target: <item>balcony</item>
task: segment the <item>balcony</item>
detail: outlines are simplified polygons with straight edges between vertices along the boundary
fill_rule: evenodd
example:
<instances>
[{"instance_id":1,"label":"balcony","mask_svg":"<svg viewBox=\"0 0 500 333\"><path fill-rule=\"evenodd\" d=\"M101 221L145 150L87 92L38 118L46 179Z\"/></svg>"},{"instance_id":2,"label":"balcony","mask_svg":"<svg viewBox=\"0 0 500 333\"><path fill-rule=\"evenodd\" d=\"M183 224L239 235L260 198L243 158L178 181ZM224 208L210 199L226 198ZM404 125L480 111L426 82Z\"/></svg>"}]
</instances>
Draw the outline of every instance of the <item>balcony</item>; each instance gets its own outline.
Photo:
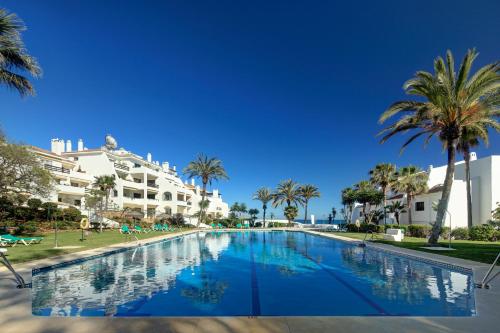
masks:
<instances>
[{"instance_id":1,"label":"balcony","mask_svg":"<svg viewBox=\"0 0 500 333\"><path fill-rule=\"evenodd\" d=\"M149 187L158 189L159 187L159 185L155 183L148 182L147 185Z\"/></svg>"},{"instance_id":2,"label":"balcony","mask_svg":"<svg viewBox=\"0 0 500 333\"><path fill-rule=\"evenodd\" d=\"M128 171L131 169L128 166L121 164L115 162L114 165L115 169L117 169L125 171L129 172Z\"/></svg>"},{"instance_id":3,"label":"balcony","mask_svg":"<svg viewBox=\"0 0 500 333\"><path fill-rule=\"evenodd\" d=\"M64 173L68 174L70 173L70 169L67 169L63 167L57 167L49 164L45 164L44 167L46 170L54 172Z\"/></svg>"},{"instance_id":4,"label":"balcony","mask_svg":"<svg viewBox=\"0 0 500 333\"><path fill-rule=\"evenodd\" d=\"M57 187L57 192L61 194L68 194L73 195L84 196L86 192L86 189L83 187L78 187L69 185L57 184L56 189Z\"/></svg>"}]
</instances>

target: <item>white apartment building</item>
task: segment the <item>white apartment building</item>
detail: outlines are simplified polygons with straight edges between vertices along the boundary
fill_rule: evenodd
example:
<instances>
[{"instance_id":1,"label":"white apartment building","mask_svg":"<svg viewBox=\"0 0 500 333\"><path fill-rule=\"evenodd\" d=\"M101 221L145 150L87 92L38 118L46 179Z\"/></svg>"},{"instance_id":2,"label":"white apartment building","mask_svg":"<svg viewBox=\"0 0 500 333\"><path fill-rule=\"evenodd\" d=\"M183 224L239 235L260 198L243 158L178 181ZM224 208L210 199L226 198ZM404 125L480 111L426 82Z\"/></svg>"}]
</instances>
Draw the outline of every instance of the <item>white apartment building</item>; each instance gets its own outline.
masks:
<instances>
[{"instance_id":1,"label":"white apartment building","mask_svg":"<svg viewBox=\"0 0 500 333\"><path fill-rule=\"evenodd\" d=\"M96 149L85 149L82 139L78 140L77 149L73 150L71 140L52 139L50 151L35 147L30 148L42 161L44 167L54 175L57 183L55 192L49 200L58 203L63 206L73 206L83 211L86 209L85 200L85 194L89 192L96 177L103 175L114 175L116 185L110 196L111 206L119 210L127 207L143 213L145 217L154 217L162 212L171 215L179 213L189 218L198 211L202 195L200 186L195 184L194 180L183 182L177 172L175 166L171 167L169 162L160 163L152 160L152 155L148 153L146 159L122 148L118 149L114 138L108 135L104 146ZM228 204L224 202L219 191L215 189L211 192L207 192L207 198L209 202L207 213L213 217L227 217L229 212Z\"/></svg>"},{"instance_id":2,"label":"white apartment building","mask_svg":"<svg viewBox=\"0 0 500 333\"><path fill-rule=\"evenodd\" d=\"M500 155L494 155L479 159L475 153L471 153L470 169L471 178L472 217L474 225L487 223L492 217L492 212L497 206L500 201ZM436 218L436 212L433 207L440 201L447 166L434 167L431 165L426 172L429 173L428 192L413 197L411 211L413 224L429 224L434 222ZM455 163L455 173L446 216L446 226L459 227L467 227L467 205L465 171L465 164L463 160ZM387 204L398 201L406 204L406 194L396 193L388 197ZM360 218L362 207L357 205L353 213L353 221ZM408 212L400 215L400 223L408 225ZM396 223L392 215L387 219L387 223Z\"/></svg>"}]
</instances>

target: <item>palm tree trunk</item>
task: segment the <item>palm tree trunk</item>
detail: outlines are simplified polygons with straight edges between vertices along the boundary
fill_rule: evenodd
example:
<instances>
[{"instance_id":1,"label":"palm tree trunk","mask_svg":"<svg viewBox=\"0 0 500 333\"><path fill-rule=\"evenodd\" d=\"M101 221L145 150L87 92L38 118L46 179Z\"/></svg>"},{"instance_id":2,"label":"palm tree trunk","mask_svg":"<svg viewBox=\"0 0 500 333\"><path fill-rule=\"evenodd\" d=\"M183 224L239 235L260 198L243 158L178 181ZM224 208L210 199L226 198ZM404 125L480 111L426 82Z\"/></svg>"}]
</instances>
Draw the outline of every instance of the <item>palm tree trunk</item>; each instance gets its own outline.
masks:
<instances>
[{"instance_id":1,"label":"palm tree trunk","mask_svg":"<svg viewBox=\"0 0 500 333\"><path fill-rule=\"evenodd\" d=\"M441 228L444 224L446 216L447 209L452 187L455 168L455 159L457 140L453 140L452 142L448 143L447 152L448 150L448 158L446 175L441 198L439 202L437 212L436 221L433 226L430 237L428 241L430 245L436 245L438 241L441 230Z\"/></svg>"},{"instance_id":2,"label":"palm tree trunk","mask_svg":"<svg viewBox=\"0 0 500 333\"><path fill-rule=\"evenodd\" d=\"M399 213L396 212L395 215L394 214L398 227L400 225L399 220Z\"/></svg>"},{"instance_id":3,"label":"palm tree trunk","mask_svg":"<svg viewBox=\"0 0 500 333\"><path fill-rule=\"evenodd\" d=\"M267 208L265 204L263 207L263 219L262 228L265 228L266 214L266 210Z\"/></svg>"},{"instance_id":4,"label":"palm tree trunk","mask_svg":"<svg viewBox=\"0 0 500 333\"><path fill-rule=\"evenodd\" d=\"M205 182L203 182L202 191L202 205L200 208L200 216L197 223L197 227L199 227L202 220L203 220L204 216L204 209L205 201L206 191L206 187L207 183Z\"/></svg>"},{"instance_id":5,"label":"palm tree trunk","mask_svg":"<svg viewBox=\"0 0 500 333\"><path fill-rule=\"evenodd\" d=\"M385 209L386 205L386 189L384 186L383 191L384 198L383 200L383 204L384 220L384 225L386 225L386 207Z\"/></svg>"},{"instance_id":6,"label":"palm tree trunk","mask_svg":"<svg viewBox=\"0 0 500 333\"><path fill-rule=\"evenodd\" d=\"M305 211L304 224L306 224L307 220L308 206L308 202L306 201L305 200L304 205Z\"/></svg>"},{"instance_id":7,"label":"palm tree trunk","mask_svg":"<svg viewBox=\"0 0 500 333\"><path fill-rule=\"evenodd\" d=\"M411 194L409 193L407 193L407 197L408 215L408 219L409 225L412 225L412 205Z\"/></svg>"},{"instance_id":8,"label":"palm tree trunk","mask_svg":"<svg viewBox=\"0 0 500 333\"><path fill-rule=\"evenodd\" d=\"M463 147L464 153L465 168L466 184L467 208L467 218L468 226L469 230L473 225L472 216L472 209L471 190L471 186L470 165L470 148L467 144Z\"/></svg>"}]
</instances>

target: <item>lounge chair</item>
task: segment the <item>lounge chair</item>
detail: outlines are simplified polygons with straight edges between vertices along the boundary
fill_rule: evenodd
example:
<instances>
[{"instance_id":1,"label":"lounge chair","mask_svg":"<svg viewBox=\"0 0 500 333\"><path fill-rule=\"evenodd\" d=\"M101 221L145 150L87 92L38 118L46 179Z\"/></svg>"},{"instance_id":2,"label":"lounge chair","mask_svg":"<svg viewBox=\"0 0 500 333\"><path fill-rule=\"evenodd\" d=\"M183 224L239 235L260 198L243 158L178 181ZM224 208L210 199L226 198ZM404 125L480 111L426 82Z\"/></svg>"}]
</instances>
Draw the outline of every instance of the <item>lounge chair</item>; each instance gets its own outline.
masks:
<instances>
[{"instance_id":1,"label":"lounge chair","mask_svg":"<svg viewBox=\"0 0 500 333\"><path fill-rule=\"evenodd\" d=\"M163 223L162 229L163 231L168 232L169 230L169 226L166 222L164 225Z\"/></svg>"},{"instance_id":2,"label":"lounge chair","mask_svg":"<svg viewBox=\"0 0 500 333\"><path fill-rule=\"evenodd\" d=\"M123 225L120 229L121 230L119 230L121 234L131 234L131 232L128 226L127 225Z\"/></svg>"},{"instance_id":3,"label":"lounge chair","mask_svg":"<svg viewBox=\"0 0 500 333\"><path fill-rule=\"evenodd\" d=\"M4 247L9 246L9 245L13 247L16 246L17 242L17 241L12 240L8 239L2 239L0 236L0 246Z\"/></svg>"},{"instance_id":4,"label":"lounge chair","mask_svg":"<svg viewBox=\"0 0 500 333\"><path fill-rule=\"evenodd\" d=\"M4 240L15 242L22 244L26 246L33 244L39 244L43 239L43 237L18 237L8 234L4 234L6 235L0 235L0 239L3 241Z\"/></svg>"},{"instance_id":5,"label":"lounge chair","mask_svg":"<svg viewBox=\"0 0 500 333\"><path fill-rule=\"evenodd\" d=\"M216 223L212 223L209 225L213 228L211 229L215 229L218 227L214 224Z\"/></svg>"},{"instance_id":6,"label":"lounge chair","mask_svg":"<svg viewBox=\"0 0 500 333\"><path fill-rule=\"evenodd\" d=\"M399 242L401 242L404 237L403 233L401 229L393 229L389 228L391 229L387 229L385 234L384 235L384 239L387 240Z\"/></svg>"},{"instance_id":7,"label":"lounge chair","mask_svg":"<svg viewBox=\"0 0 500 333\"><path fill-rule=\"evenodd\" d=\"M134 226L135 232L142 233L148 233L152 230L148 228L143 228L140 226L137 225L135 227Z\"/></svg>"},{"instance_id":8,"label":"lounge chair","mask_svg":"<svg viewBox=\"0 0 500 333\"><path fill-rule=\"evenodd\" d=\"M236 226L236 228L241 229L242 227L241 223L238 223Z\"/></svg>"},{"instance_id":9,"label":"lounge chair","mask_svg":"<svg viewBox=\"0 0 500 333\"><path fill-rule=\"evenodd\" d=\"M223 229L224 227L223 228L222 224L218 223L217 226L218 229Z\"/></svg>"}]
</instances>

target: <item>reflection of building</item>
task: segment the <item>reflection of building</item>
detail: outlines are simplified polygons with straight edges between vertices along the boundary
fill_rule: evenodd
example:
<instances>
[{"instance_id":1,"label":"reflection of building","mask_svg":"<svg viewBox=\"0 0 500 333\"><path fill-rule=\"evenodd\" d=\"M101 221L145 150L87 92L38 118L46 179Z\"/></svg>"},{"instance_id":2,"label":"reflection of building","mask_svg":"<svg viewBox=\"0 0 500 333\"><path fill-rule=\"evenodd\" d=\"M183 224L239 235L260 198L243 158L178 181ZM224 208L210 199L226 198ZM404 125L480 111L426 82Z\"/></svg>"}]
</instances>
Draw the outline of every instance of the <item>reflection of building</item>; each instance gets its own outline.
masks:
<instances>
[{"instance_id":1,"label":"reflection of building","mask_svg":"<svg viewBox=\"0 0 500 333\"><path fill-rule=\"evenodd\" d=\"M202 193L199 185L195 185L194 178L190 183L181 181L175 166L171 167L168 162L160 163L152 160L152 156L149 152L146 159L122 148L116 150L116 142L108 135L105 147L94 149L84 149L83 141L79 139L76 151L72 149L72 144L70 140L53 139L51 143L51 152L35 147L30 148L43 162L45 168L55 176L57 183L57 191L50 200L77 207L82 210L85 205L84 198L86 189L90 188L95 176L106 175L114 175L116 186L111 196L111 208L121 209L127 207L141 212L150 217L162 213L173 214L178 213L188 216L192 215L198 211ZM229 211L227 203L223 202L220 193L215 189L211 192L207 192L207 198L209 200L208 215L226 217Z\"/></svg>"},{"instance_id":2,"label":"reflection of building","mask_svg":"<svg viewBox=\"0 0 500 333\"><path fill-rule=\"evenodd\" d=\"M223 251L229 247L230 239L230 235L227 233L216 233L212 235L210 234L205 237L205 246L208 250L214 260L218 260L219 256Z\"/></svg>"},{"instance_id":3,"label":"reflection of building","mask_svg":"<svg viewBox=\"0 0 500 333\"><path fill-rule=\"evenodd\" d=\"M113 314L116 307L143 297L148 297L161 290L168 290L174 285L177 276L183 270L200 265L200 247L197 236L193 234L179 239L136 248L128 251L87 261L62 268L40 273L33 276L33 313L37 314L44 309L51 308L51 312L45 315L78 315L84 309L100 309L106 314Z\"/></svg>"},{"instance_id":4,"label":"reflection of building","mask_svg":"<svg viewBox=\"0 0 500 333\"><path fill-rule=\"evenodd\" d=\"M478 160L475 153L471 153L470 171L471 175L472 216L474 225L486 223L492 218L491 213L500 201L500 155L494 155L479 159ZM431 167L425 172L429 173L428 191L413 198L411 210L413 224L429 224L435 222L436 214L434 207L440 200L447 166ZM458 161L455 166L455 173L448 208L445 225L449 227L451 219L452 228L461 227L467 227L467 209L465 167L464 161ZM390 195L387 204L398 201L406 204L406 195L402 193L396 193ZM353 212L352 222L362 217L362 206L358 205ZM408 225L408 212L400 215L400 223ZM395 223L395 219L391 215L388 223ZM380 209L383 207L372 207L372 209Z\"/></svg>"}]
</instances>

